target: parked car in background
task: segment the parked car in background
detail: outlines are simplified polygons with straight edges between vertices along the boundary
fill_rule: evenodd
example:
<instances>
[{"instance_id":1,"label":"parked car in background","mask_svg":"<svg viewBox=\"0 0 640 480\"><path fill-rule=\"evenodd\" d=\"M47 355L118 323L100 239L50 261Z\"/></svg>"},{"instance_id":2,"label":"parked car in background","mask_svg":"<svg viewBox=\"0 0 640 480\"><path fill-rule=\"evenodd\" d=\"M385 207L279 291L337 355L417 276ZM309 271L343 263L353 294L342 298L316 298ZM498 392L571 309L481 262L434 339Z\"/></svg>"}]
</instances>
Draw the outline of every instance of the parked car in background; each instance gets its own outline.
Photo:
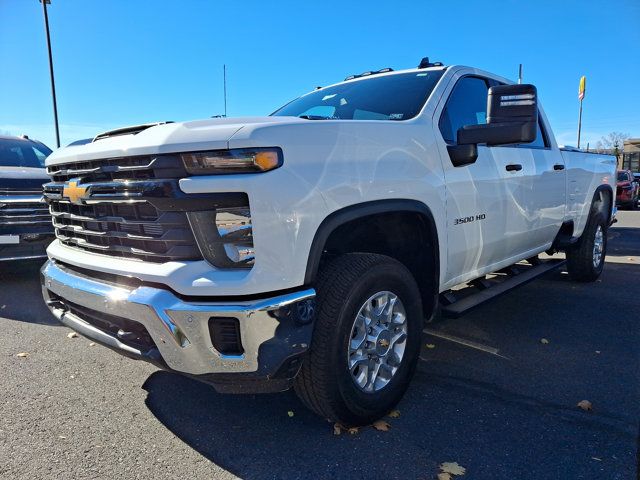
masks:
<instances>
[{"instance_id":1,"label":"parked car in background","mask_svg":"<svg viewBox=\"0 0 640 480\"><path fill-rule=\"evenodd\" d=\"M43 201L42 186L49 180L43 164L52 151L41 142L31 140L27 137L0 136L0 261L46 258L46 248L53 239L53 229L47 204Z\"/></svg>"},{"instance_id":2,"label":"parked car in background","mask_svg":"<svg viewBox=\"0 0 640 480\"><path fill-rule=\"evenodd\" d=\"M622 207L636 208L640 193L640 182L635 177L633 173L629 170L619 170L617 173L617 186L616 203Z\"/></svg>"}]
</instances>

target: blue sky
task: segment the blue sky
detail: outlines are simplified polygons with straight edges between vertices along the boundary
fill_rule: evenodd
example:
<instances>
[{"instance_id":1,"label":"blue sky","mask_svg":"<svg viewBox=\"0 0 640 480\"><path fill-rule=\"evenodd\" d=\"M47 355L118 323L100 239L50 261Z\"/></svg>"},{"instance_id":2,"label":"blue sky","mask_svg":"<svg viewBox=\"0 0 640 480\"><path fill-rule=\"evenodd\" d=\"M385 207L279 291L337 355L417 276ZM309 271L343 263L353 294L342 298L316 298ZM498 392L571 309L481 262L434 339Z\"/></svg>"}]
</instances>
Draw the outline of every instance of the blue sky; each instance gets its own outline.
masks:
<instances>
[{"instance_id":1,"label":"blue sky","mask_svg":"<svg viewBox=\"0 0 640 480\"><path fill-rule=\"evenodd\" d=\"M266 115L285 102L320 85L335 83L349 74L386 67L397 69L415 67L423 55L448 64L472 65L515 79L519 62L524 64L524 81L534 83L560 143L575 144L578 109L577 91L580 75L587 75L587 96L584 103L583 138L593 145L601 136L616 130L640 137L640 6L639 0L577 1L377 1L269 2L265 1L145 0L52 0L49 16L54 56L62 145L119 126L163 120L183 121L223 113L222 64L227 64L228 116ZM38 0L0 0L0 132L26 133L54 147L53 121L42 11Z\"/></svg>"}]
</instances>

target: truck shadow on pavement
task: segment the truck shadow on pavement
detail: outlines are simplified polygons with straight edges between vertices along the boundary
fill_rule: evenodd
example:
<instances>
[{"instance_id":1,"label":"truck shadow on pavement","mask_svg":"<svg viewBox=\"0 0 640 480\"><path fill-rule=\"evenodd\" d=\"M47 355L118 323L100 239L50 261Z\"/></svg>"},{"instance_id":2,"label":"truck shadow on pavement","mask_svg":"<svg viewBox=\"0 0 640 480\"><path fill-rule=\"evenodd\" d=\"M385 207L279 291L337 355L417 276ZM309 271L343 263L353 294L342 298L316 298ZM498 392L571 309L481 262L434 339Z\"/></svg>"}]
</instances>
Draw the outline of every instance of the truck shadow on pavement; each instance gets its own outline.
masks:
<instances>
[{"instance_id":1,"label":"truck shadow on pavement","mask_svg":"<svg viewBox=\"0 0 640 480\"><path fill-rule=\"evenodd\" d=\"M399 406L400 418L386 418L392 428L385 433L366 426L354 434L333 435L333 425L309 412L291 391L278 394L234 396L218 394L212 387L176 374L158 370L145 381L147 408L167 429L208 460L243 479L274 478L350 478L393 479L436 478L439 463L455 461L468 468L468 478L514 479L567 478L636 478L640 394L640 353L637 348L640 338L637 316L615 314L606 306L627 299L628 280L637 270L634 264L607 263L601 282L582 284L571 282L561 270L551 273L459 319L433 324L430 328L499 348L500 355L492 355L428 335L425 339L417 373ZM593 411L584 412L575 406L583 398L593 402ZM545 336L549 344L540 343Z\"/></svg>"},{"instance_id":2,"label":"truck shadow on pavement","mask_svg":"<svg viewBox=\"0 0 640 480\"><path fill-rule=\"evenodd\" d=\"M61 326L46 306L42 297L39 276L39 272L44 260L38 261L0 262L0 318L29 323L54 326Z\"/></svg>"},{"instance_id":3,"label":"truck shadow on pavement","mask_svg":"<svg viewBox=\"0 0 640 480\"><path fill-rule=\"evenodd\" d=\"M640 255L640 228L632 227L614 227L609 230L608 238L607 255L624 256L636 256Z\"/></svg>"},{"instance_id":4,"label":"truck shadow on pavement","mask_svg":"<svg viewBox=\"0 0 640 480\"><path fill-rule=\"evenodd\" d=\"M601 292L600 302L609 302L619 294L614 287L636 266L615 264L606 266L610 286L604 294L602 284L578 285L564 281L567 274L553 273L463 318L435 326L456 335L465 334L500 347L504 357L489 355L427 336L423 343L437 343L437 348L423 349L418 370L404 399L399 403L400 418L386 418L392 428L385 433L366 426L356 434L333 435L333 425L309 412L291 391L278 394L234 396L218 394L212 387L176 374L158 370L148 378L143 387L148 393L146 404L155 417L176 436L207 459L243 479L274 478L380 478L391 479L436 478L439 463L455 461L469 468L469 478L630 478L634 475L638 421L637 403L640 398L640 383L637 379L639 355L633 346L640 338L638 329L630 330L633 320L611 322L611 338L602 340L598 325L608 320L582 300ZM515 305L528 304L542 295L550 297L548 305L534 314ZM575 404L584 397L594 402L594 411L582 412ZM572 314L563 303L570 291L577 299ZM540 344L542 334L552 338L548 346Z\"/></svg>"}]
</instances>

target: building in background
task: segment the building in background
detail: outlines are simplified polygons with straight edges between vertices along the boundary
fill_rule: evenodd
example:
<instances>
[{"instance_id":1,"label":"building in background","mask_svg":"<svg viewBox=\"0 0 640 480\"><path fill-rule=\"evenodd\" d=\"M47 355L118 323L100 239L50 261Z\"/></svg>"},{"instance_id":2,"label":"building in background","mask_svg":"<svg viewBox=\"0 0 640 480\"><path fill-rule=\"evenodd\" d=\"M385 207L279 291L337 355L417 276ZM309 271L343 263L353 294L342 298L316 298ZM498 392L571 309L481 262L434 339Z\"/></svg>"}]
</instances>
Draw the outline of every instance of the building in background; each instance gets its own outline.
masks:
<instances>
[{"instance_id":1,"label":"building in background","mask_svg":"<svg viewBox=\"0 0 640 480\"><path fill-rule=\"evenodd\" d=\"M640 138L632 138L624 141L622 165L622 169L626 170L627 169L633 172L640 172Z\"/></svg>"}]
</instances>

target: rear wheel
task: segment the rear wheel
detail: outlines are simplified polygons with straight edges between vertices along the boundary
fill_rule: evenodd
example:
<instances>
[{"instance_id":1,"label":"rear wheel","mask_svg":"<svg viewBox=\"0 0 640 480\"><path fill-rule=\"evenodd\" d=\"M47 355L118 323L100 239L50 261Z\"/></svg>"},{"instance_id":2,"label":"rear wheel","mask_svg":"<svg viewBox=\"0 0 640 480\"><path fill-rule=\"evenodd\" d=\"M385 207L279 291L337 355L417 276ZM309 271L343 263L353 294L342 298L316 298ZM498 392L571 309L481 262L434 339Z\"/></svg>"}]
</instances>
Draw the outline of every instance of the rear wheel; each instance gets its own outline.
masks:
<instances>
[{"instance_id":1,"label":"rear wheel","mask_svg":"<svg viewBox=\"0 0 640 480\"><path fill-rule=\"evenodd\" d=\"M345 254L334 259L321 269L317 283L318 301L318 312L310 351L302 366L295 385L296 393L309 408L325 418L346 425L366 425L388 413L403 395L414 372L418 356L423 322L420 293L411 273L399 262L389 257L373 254Z\"/></svg>"},{"instance_id":2,"label":"rear wheel","mask_svg":"<svg viewBox=\"0 0 640 480\"><path fill-rule=\"evenodd\" d=\"M587 225L577 245L566 252L567 260L567 269L569 274L574 280L584 282L591 282L596 280L600 275L603 269L606 254L607 240L607 229L606 218L602 212L598 210L593 210L590 215Z\"/></svg>"}]
</instances>

